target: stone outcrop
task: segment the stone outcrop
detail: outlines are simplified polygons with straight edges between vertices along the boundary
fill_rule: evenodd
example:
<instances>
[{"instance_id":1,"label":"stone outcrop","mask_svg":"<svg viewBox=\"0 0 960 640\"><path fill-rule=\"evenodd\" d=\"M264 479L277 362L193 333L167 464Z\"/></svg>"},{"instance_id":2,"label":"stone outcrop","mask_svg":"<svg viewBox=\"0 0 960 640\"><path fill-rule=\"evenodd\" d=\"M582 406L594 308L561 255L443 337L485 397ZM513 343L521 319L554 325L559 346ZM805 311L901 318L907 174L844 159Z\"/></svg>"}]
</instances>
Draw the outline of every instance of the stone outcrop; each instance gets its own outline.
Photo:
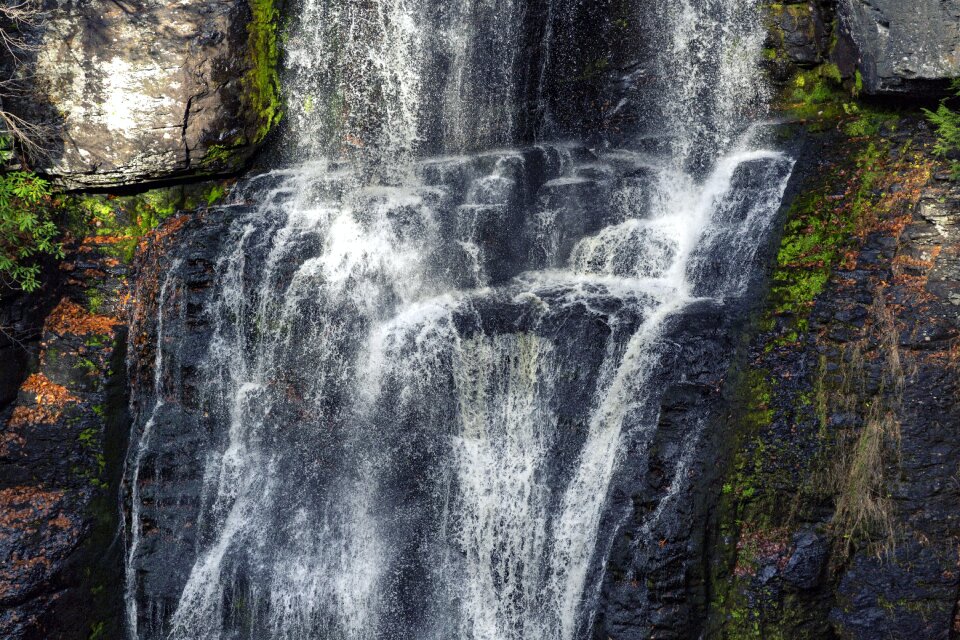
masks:
<instances>
[{"instance_id":1,"label":"stone outcrop","mask_svg":"<svg viewBox=\"0 0 960 640\"><path fill-rule=\"evenodd\" d=\"M861 76L864 91L870 94L920 94L942 90L947 81L960 75L960 3L941 0L838 0L838 10L842 35L852 40L856 57L855 65Z\"/></svg>"},{"instance_id":2,"label":"stone outcrop","mask_svg":"<svg viewBox=\"0 0 960 640\"><path fill-rule=\"evenodd\" d=\"M830 12L823 6L815 2L802 1L791 3L779 3L768 5L766 9L769 35L767 45L769 49L781 52L794 64L803 65L813 65L823 62L830 45Z\"/></svg>"},{"instance_id":3,"label":"stone outcrop","mask_svg":"<svg viewBox=\"0 0 960 640\"><path fill-rule=\"evenodd\" d=\"M63 260L48 265L41 291L0 299L0 502L0 637L12 640L80 640L122 637L122 532L118 496L130 429L126 356L128 315L145 307L140 294L133 305L127 283L129 261L149 227L179 210L193 210L224 195L227 182L173 186L125 196L57 196L56 207L73 221ZM158 264L156 270L163 272L170 265Z\"/></svg>"},{"instance_id":4,"label":"stone outcrop","mask_svg":"<svg viewBox=\"0 0 960 640\"><path fill-rule=\"evenodd\" d=\"M276 17L272 0L223 0L190 4L165 0L127 0L105 3L48 0L46 17L34 36L39 44L19 73L29 76L32 91L25 98L9 100L6 107L30 120L44 122L51 133L45 156L32 168L55 178L67 187L118 186L189 175L229 172L242 166L281 114L276 73L277 54Z\"/></svg>"},{"instance_id":5,"label":"stone outcrop","mask_svg":"<svg viewBox=\"0 0 960 640\"><path fill-rule=\"evenodd\" d=\"M944 94L953 78L960 76L960 4L935 0L904 2L897 0L789 0L785 2L763 3L768 31L765 56L772 78L778 82L789 80L797 67L809 68L826 63L837 66L840 74L862 93L868 95L893 95L920 98Z\"/></svg>"}]
</instances>

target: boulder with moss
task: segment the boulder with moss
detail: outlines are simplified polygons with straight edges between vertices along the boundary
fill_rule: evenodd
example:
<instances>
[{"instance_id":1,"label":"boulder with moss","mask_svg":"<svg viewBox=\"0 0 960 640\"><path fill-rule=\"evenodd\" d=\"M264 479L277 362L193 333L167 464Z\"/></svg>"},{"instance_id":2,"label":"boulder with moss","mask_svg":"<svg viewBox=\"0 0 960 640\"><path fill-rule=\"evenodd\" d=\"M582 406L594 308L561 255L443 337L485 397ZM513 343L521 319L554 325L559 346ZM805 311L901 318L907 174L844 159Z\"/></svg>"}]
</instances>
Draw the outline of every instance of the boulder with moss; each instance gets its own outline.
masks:
<instances>
[{"instance_id":1,"label":"boulder with moss","mask_svg":"<svg viewBox=\"0 0 960 640\"><path fill-rule=\"evenodd\" d=\"M128 185L200 174L230 173L242 167L281 115L277 71L277 11L272 0L222 0L200 3L172 2L168 0L124 0L108 3L81 3L64 0L47 0L46 18L36 31L37 48L19 72L29 78L32 94L7 106L30 121L44 123L49 132L44 155L33 167L71 188Z\"/></svg>"}]
</instances>

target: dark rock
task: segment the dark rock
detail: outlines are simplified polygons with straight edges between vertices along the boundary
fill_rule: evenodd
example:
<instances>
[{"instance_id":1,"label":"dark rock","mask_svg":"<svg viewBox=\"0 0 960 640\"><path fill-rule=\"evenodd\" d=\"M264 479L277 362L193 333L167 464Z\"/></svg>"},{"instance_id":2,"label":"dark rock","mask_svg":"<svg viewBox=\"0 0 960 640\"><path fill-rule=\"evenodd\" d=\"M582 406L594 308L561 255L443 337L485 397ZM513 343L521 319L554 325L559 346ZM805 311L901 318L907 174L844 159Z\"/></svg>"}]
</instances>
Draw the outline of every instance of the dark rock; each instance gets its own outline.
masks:
<instances>
[{"instance_id":1,"label":"dark rock","mask_svg":"<svg viewBox=\"0 0 960 640\"><path fill-rule=\"evenodd\" d=\"M782 51L790 62L797 65L813 65L822 61L829 43L829 33L820 4L812 2L796 3L773 4L767 7L772 23L770 32L772 41L768 43L778 50Z\"/></svg>"},{"instance_id":2,"label":"dark rock","mask_svg":"<svg viewBox=\"0 0 960 640\"><path fill-rule=\"evenodd\" d=\"M824 537L810 532L797 533L793 541L794 549L782 573L785 582L798 589L809 589L817 586L826 566L829 555L829 541Z\"/></svg>"},{"instance_id":3,"label":"dark rock","mask_svg":"<svg viewBox=\"0 0 960 640\"><path fill-rule=\"evenodd\" d=\"M911 638L937 640L955 636L955 614L960 588L956 565L957 499L956 469L960 463L960 406L956 401L960 380L954 363L958 327L960 227L956 185L932 180L918 192L907 180L914 162L903 153L885 168L891 184L904 184L903 191L886 199L911 198L893 209L876 208L884 217L856 243L856 269L834 268L830 281L818 298L795 348L768 348L771 334L760 334L751 350L750 364L782 376L769 395L758 398L773 411L764 415L759 444L744 448L753 479L768 494L766 503L746 502L748 527L731 553L738 558L748 551L738 573L724 579L733 584L737 604L726 608L772 636L860 639ZM881 453L870 463L883 479L871 489L830 488L830 479L838 464L869 428L877 428L876 410L895 421L885 425ZM871 497L883 512L869 530L851 534L834 510L841 498L862 504ZM779 574L771 576L766 558L757 558L756 523L770 536L791 536L790 552L778 558ZM731 615L716 626L734 634L741 629ZM822 413L805 407L826 389ZM848 444L823 446L825 434ZM919 123L905 123L907 132L920 132ZM731 549L731 542L718 542L718 548Z\"/></svg>"},{"instance_id":4,"label":"dark rock","mask_svg":"<svg viewBox=\"0 0 960 640\"><path fill-rule=\"evenodd\" d=\"M849 41L855 54L855 67L861 73L864 90L871 95L892 94L924 94L942 92L949 80L960 75L960 4L938 0L916 0L910 3L899 0L839 0L838 7L841 29L841 41Z\"/></svg>"},{"instance_id":5,"label":"dark rock","mask_svg":"<svg viewBox=\"0 0 960 640\"><path fill-rule=\"evenodd\" d=\"M83 260L66 260L69 276L60 287L52 277L50 294L57 306L47 315L32 357L13 407L0 412L0 561L4 567L0 577L0 637L12 640L85 640L96 632L105 637L119 637L122 592L114 587L121 581L121 549L113 544L118 530L117 494L125 440L129 427L126 411L125 333L115 303L123 286L122 268L107 266L115 262L94 245L85 245L73 255L84 255ZM90 296L105 301L96 314L83 307Z\"/></svg>"},{"instance_id":6,"label":"dark rock","mask_svg":"<svg viewBox=\"0 0 960 640\"><path fill-rule=\"evenodd\" d=\"M875 640L879 638L914 638L918 640L946 640L951 637L953 610L960 584L955 574L955 562L948 550L939 545L929 548L915 541L906 542L892 554L881 558L864 554L858 555L853 565L846 573L839 587L840 598L839 605L831 613L832 621L843 630L843 637L858 640Z\"/></svg>"}]
</instances>

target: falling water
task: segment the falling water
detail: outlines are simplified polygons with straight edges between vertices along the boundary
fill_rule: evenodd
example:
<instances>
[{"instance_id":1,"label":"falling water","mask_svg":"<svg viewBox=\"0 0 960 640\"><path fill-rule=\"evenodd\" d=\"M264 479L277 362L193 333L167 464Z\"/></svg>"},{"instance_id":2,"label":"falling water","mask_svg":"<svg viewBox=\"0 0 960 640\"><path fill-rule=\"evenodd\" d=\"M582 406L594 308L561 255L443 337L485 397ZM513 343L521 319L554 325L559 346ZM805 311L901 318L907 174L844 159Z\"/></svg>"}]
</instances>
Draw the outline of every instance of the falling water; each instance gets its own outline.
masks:
<instances>
[{"instance_id":1,"label":"falling water","mask_svg":"<svg viewBox=\"0 0 960 640\"><path fill-rule=\"evenodd\" d=\"M287 82L294 164L248 180L221 213L230 221L214 271L213 292L197 323L208 327L198 400L209 442L202 453L202 476L193 545L182 549L188 571L175 584L174 607L152 602L143 582L149 555L164 543L141 528L143 468L157 446L153 423L168 401L165 354L179 346L165 336L166 321L185 310L170 300L179 266L161 291L152 409L139 416L128 464L132 524L128 538L127 602L131 637L182 639L570 639L587 637L611 532L599 528L625 440L648 443L654 434L660 390L649 382L658 370L667 322L697 299L729 300L745 293L754 258L782 196L793 162L759 145L763 127L750 125L763 97L754 67L763 35L752 2L745 0L664 0L641 11L657 29L636 37L664 38L655 66L671 76L647 95L664 145L652 145L649 126L619 148L544 141L518 148L517 114L526 107L517 80L531 7L522 0L436 1L305 0L290 40Z\"/></svg>"}]
</instances>

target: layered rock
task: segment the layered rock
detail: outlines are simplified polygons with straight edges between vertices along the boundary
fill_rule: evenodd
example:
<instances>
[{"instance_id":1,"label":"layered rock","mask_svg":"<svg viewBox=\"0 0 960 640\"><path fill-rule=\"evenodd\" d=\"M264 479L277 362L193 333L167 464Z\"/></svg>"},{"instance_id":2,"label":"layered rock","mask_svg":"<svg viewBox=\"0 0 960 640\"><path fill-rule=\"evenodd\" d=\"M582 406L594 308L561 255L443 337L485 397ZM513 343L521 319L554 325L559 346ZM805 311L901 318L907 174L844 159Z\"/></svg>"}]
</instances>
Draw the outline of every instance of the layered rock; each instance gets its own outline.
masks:
<instances>
[{"instance_id":1,"label":"layered rock","mask_svg":"<svg viewBox=\"0 0 960 640\"><path fill-rule=\"evenodd\" d=\"M789 80L798 67L809 68L826 63L836 66L840 74L862 93L869 95L893 95L920 98L943 94L951 79L960 76L960 7L953 3L925 0L907 3L894 0L790 0L765 5L768 34L765 57L774 80L780 82Z\"/></svg>"},{"instance_id":2,"label":"layered rock","mask_svg":"<svg viewBox=\"0 0 960 640\"><path fill-rule=\"evenodd\" d=\"M24 97L8 100L7 108L32 122L45 122L50 132L44 155L33 167L70 187L125 185L192 174L206 174L237 170L251 154L280 115L276 68L277 58L276 18L272 0L230 0L188 4L159 0L139 0L111 3L80 3L67 0L49 0L44 20L35 36L38 42L27 63L19 70L32 90Z\"/></svg>"},{"instance_id":3,"label":"layered rock","mask_svg":"<svg viewBox=\"0 0 960 640\"><path fill-rule=\"evenodd\" d=\"M861 74L863 89L870 94L898 94L925 93L942 89L945 81L960 76L960 4L938 0L917 0L910 2L899 0L839 0L838 7L842 33L853 41L856 53L856 69Z\"/></svg>"},{"instance_id":4,"label":"layered rock","mask_svg":"<svg viewBox=\"0 0 960 640\"><path fill-rule=\"evenodd\" d=\"M776 53L783 53L786 59L796 65L813 65L823 62L830 46L830 21L831 13L827 8L816 2L801 1L792 3L778 3L766 6L769 38L766 45Z\"/></svg>"}]
</instances>

